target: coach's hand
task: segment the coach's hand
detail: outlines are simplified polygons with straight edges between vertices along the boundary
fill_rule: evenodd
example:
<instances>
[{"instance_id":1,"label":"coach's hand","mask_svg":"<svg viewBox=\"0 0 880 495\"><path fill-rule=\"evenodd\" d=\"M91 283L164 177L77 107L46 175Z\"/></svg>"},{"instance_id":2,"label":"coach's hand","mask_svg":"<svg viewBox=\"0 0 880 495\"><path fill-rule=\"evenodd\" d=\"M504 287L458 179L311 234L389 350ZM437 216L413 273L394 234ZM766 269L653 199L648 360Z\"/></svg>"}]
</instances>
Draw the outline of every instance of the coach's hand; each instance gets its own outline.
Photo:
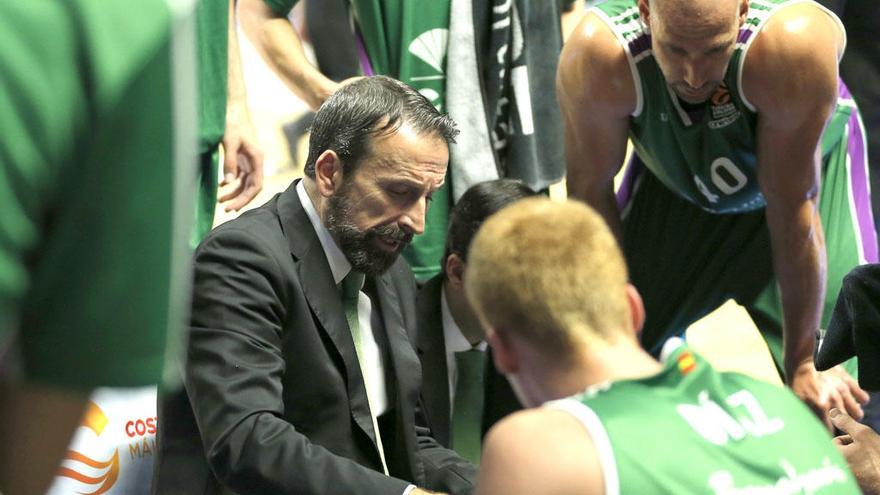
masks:
<instances>
[{"instance_id":1,"label":"coach's hand","mask_svg":"<svg viewBox=\"0 0 880 495\"><path fill-rule=\"evenodd\" d=\"M829 415L834 426L845 433L835 438L833 442L844 456L849 464L864 494L880 494L880 436L870 428L857 422L847 414L835 408L830 411Z\"/></svg>"},{"instance_id":2,"label":"coach's hand","mask_svg":"<svg viewBox=\"0 0 880 495\"><path fill-rule=\"evenodd\" d=\"M791 390L808 405L825 423L831 431L831 423L827 413L832 407L848 413L852 418L861 419L864 414L861 406L868 403L869 396L847 372L839 365L823 372L817 371L812 360L807 360L798 366L790 381Z\"/></svg>"}]
</instances>

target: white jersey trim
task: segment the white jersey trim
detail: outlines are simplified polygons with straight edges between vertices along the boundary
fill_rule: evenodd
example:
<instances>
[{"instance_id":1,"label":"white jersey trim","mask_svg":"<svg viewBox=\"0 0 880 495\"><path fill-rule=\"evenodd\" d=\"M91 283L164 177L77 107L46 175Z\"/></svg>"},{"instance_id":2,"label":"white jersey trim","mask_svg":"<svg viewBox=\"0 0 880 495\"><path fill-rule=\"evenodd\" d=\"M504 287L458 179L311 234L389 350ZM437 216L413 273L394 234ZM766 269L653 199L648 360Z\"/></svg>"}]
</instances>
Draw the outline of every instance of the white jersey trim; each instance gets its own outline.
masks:
<instances>
[{"instance_id":1,"label":"white jersey trim","mask_svg":"<svg viewBox=\"0 0 880 495\"><path fill-rule=\"evenodd\" d=\"M685 340L680 337L670 337L663 345L660 354L659 359L661 363L665 363L673 353L685 344Z\"/></svg>"},{"instance_id":2,"label":"white jersey trim","mask_svg":"<svg viewBox=\"0 0 880 495\"><path fill-rule=\"evenodd\" d=\"M622 47L626 55L633 77L637 100L635 109L631 114L632 117L637 117L641 114L643 107L643 96L641 80L636 64L636 62L629 48L629 43L615 27L616 25L606 13L597 7L592 7L587 10L587 15L591 12L597 15L610 29Z\"/></svg>"},{"instance_id":3,"label":"white jersey trim","mask_svg":"<svg viewBox=\"0 0 880 495\"><path fill-rule=\"evenodd\" d=\"M844 38L844 46L841 52L841 58L845 51L847 43L847 38L846 31L842 22L834 13L814 0L792 0L791 2L783 4L771 4L757 0L752 0L753 2L773 8L765 16L758 25L750 29L753 33L743 46L737 69L737 86L739 89L739 94L742 101L751 112L757 113L757 108L747 99L742 82L743 70L748 50L761 31L768 20L780 10L795 5L805 3L809 3L817 7L829 16L837 25Z\"/></svg>"},{"instance_id":4,"label":"white jersey trim","mask_svg":"<svg viewBox=\"0 0 880 495\"><path fill-rule=\"evenodd\" d=\"M859 263L866 264L867 260L865 254L861 229L859 224L858 211L856 207L855 196L855 191L853 190L852 169L852 157L848 151L845 156L845 165L848 179L847 184L848 199L852 229L856 237L856 241ZM861 117L857 115L858 129L851 129L851 123L847 123L845 129L843 139L849 140L853 132L860 132L864 143L867 135ZM867 150L866 142L863 148L862 164L868 163ZM870 176L867 168L865 171L870 195Z\"/></svg>"},{"instance_id":5,"label":"white jersey trim","mask_svg":"<svg viewBox=\"0 0 880 495\"><path fill-rule=\"evenodd\" d=\"M676 110L678 115L684 126L691 127L693 123L688 113L683 109L681 105L678 97L675 93L673 89L667 83L666 86L667 91L670 97L671 102Z\"/></svg>"},{"instance_id":6,"label":"white jersey trim","mask_svg":"<svg viewBox=\"0 0 880 495\"><path fill-rule=\"evenodd\" d=\"M616 460L609 436L600 419L592 409L581 402L570 398L547 402L544 406L550 408L566 412L571 415L583 425L592 439L597 451L603 475L606 495L620 495L620 484Z\"/></svg>"}]
</instances>

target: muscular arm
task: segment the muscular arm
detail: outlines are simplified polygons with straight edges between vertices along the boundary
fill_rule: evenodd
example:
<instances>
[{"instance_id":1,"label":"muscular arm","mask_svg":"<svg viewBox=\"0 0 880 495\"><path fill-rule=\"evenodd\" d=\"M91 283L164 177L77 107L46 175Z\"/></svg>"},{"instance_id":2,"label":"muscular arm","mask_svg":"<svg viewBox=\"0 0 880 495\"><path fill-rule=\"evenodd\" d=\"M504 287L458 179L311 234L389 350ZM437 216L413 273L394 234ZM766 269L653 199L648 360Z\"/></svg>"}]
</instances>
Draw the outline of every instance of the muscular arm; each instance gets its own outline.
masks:
<instances>
[{"instance_id":1,"label":"muscular arm","mask_svg":"<svg viewBox=\"0 0 880 495\"><path fill-rule=\"evenodd\" d=\"M315 111L327 97L334 92L338 84L327 78L306 59L300 39L287 17L274 11L261 0L240 0L239 13L243 30L262 57L293 93L309 105ZM296 2L290 1L291 6Z\"/></svg>"},{"instance_id":2,"label":"muscular arm","mask_svg":"<svg viewBox=\"0 0 880 495\"><path fill-rule=\"evenodd\" d=\"M771 239L774 268L782 296L784 363L787 381L802 398L818 409L827 410L812 363L813 336L820 323L825 290L826 258L823 231L818 211L819 175L821 168L820 138L837 100L837 60L843 42L842 35L830 19L813 6L804 5L787 8L770 20L749 52L744 72L744 92L758 110L757 152L759 183L767 201L766 216Z\"/></svg>"},{"instance_id":3,"label":"muscular arm","mask_svg":"<svg viewBox=\"0 0 880 495\"><path fill-rule=\"evenodd\" d=\"M554 410L535 409L516 413L499 422L488 434L485 441L477 485L477 495L508 494L539 495L565 493L592 494L605 493L601 466L596 448L583 426L567 413Z\"/></svg>"},{"instance_id":4,"label":"muscular arm","mask_svg":"<svg viewBox=\"0 0 880 495\"><path fill-rule=\"evenodd\" d=\"M567 170L567 188L569 196L587 202L599 212L619 237L621 231L619 213L615 200L613 181L625 158L629 117L636 107L636 93L632 73L624 51L612 31L593 13L587 15L574 31L562 50L557 77L557 95L565 126L565 155Z\"/></svg>"},{"instance_id":5,"label":"muscular arm","mask_svg":"<svg viewBox=\"0 0 880 495\"><path fill-rule=\"evenodd\" d=\"M225 186L238 179L238 187L219 198L220 203L225 203L225 211L237 211L253 200L262 189L263 179L263 155L255 135L247 103L246 89L243 76L235 17L235 0L228 0L227 65L227 100L225 129L223 138L224 154L224 178L220 185Z\"/></svg>"}]
</instances>

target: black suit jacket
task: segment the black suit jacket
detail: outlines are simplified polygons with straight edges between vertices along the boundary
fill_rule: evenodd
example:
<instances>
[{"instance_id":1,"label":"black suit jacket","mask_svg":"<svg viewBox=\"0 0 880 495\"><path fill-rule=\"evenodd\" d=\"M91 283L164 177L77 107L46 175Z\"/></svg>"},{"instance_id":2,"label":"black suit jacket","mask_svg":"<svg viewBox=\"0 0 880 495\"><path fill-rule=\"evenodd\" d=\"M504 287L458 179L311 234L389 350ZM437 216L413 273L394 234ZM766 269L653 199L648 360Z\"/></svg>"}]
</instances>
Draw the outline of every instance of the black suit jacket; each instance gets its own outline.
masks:
<instances>
[{"instance_id":1,"label":"black suit jacket","mask_svg":"<svg viewBox=\"0 0 880 495\"><path fill-rule=\"evenodd\" d=\"M432 489L460 493L470 493L475 472L470 465L432 439L417 410L421 375L419 362L408 339L407 327L415 325L415 284L406 263L401 259L385 274L375 278L373 298L384 322L385 371L389 396L390 421L381 426L390 477L383 475L362 377L338 290L319 240L299 200L294 185L264 205L212 231L196 251L191 323L184 376L185 391L159 398L159 451L154 470L154 493L207 494L401 494L410 482Z\"/></svg>"},{"instance_id":2,"label":"black suit jacket","mask_svg":"<svg viewBox=\"0 0 880 495\"><path fill-rule=\"evenodd\" d=\"M441 297L443 278L442 274L429 280L419 291L417 303L418 326L414 340L423 371L422 395L426 418L437 441L444 446L451 447L451 410L445 340L442 322ZM484 407L482 425L483 435L500 419L522 407L504 376L497 372L491 358L491 350L487 353L485 376Z\"/></svg>"}]
</instances>

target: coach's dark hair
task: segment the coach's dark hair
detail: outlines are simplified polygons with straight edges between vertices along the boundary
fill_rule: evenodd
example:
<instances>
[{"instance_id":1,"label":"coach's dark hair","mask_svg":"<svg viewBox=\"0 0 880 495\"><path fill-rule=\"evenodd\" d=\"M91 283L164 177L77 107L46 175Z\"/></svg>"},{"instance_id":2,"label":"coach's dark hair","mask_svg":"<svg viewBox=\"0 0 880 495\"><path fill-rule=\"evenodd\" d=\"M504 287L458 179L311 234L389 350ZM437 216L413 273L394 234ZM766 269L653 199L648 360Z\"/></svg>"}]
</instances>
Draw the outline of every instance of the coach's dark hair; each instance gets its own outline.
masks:
<instances>
[{"instance_id":1,"label":"coach's dark hair","mask_svg":"<svg viewBox=\"0 0 880 495\"><path fill-rule=\"evenodd\" d=\"M445 268L448 257L452 254L457 254L462 260L466 261L471 241L484 221L490 216L513 202L532 196L536 194L533 190L519 180L509 179L497 179L476 184L468 189L461 197L450 213L446 244L440 270L445 274Z\"/></svg>"},{"instance_id":2,"label":"coach's dark hair","mask_svg":"<svg viewBox=\"0 0 880 495\"><path fill-rule=\"evenodd\" d=\"M452 119L440 113L428 99L409 86L397 80L384 76L373 76L364 78L343 86L327 99L320 107L313 122L309 142L309 151L304 170L305 176L315 179L315 162L324 151L333 150L341 158L344 173L351 173L362 158L369 154L369 137L394 132L404 123L413 127L416 132L434 134L443 138L447 144L453 143L458 131Z\"/></svg>"}]
</instances>

